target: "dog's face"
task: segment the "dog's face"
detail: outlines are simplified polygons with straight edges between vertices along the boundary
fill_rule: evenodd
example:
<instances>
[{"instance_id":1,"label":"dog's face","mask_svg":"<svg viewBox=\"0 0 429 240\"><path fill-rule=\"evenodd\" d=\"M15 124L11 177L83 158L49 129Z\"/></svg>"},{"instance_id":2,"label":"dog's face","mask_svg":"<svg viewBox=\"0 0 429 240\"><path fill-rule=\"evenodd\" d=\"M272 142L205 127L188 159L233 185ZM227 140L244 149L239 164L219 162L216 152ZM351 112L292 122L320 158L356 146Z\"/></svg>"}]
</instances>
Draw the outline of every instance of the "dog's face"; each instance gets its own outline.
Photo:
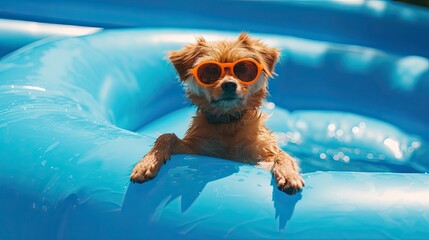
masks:
<instances>
[{"instance_id":1,"label":"dog's face","mask_svg":"<svg viewBox=\"0 0 429 240\"><path fill-rule=\"evenodd\" d=\"M279 57L279 50L274 48L269 47L259 40L251 39L247 34L243 33L236 40L230 41L206 42L204 38L199 38L195 44L191 44L186 46L181 50L169 52L168 58L172 62L178 73L181 79L185 84L188 97L201 109L212 114L224 114L230 112L240 112L249 109L258 108L265 97L267 89L267 78L273 75L274 67ZM209 62L228 63L234 63L242 59L248 59L255 60L258 65L262 70L256 79L249 84L241 79L237 71L242 71L244 63L236 67L224 67L220 76L208 84L201 84L201 81L197 81L196 76L192 74L192 70L203 63ZM208 74L213 70L206 66L206 69L200 68ZM256 74L254 69L246 76ZM216 67L218 72L220 67Z\"/></svg>"}]
</instances>

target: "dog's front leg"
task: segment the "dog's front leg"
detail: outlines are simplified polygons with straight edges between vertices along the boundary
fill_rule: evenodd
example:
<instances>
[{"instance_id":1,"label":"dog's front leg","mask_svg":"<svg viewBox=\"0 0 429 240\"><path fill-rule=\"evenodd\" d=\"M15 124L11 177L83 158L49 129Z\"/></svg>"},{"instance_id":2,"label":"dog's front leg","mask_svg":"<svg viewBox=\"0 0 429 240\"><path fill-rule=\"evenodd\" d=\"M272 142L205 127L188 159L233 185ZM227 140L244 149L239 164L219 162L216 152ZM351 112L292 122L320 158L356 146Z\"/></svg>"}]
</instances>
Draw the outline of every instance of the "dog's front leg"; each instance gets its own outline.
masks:
<instances>
[{"instance_id":1,"label":"dog's front leg","mask_svg":"<svg viewBox=\"0 0 429 240\"><path fill-rule=\"evenodd\" d=\"M157 174L162 165L168 160L169 160L172 154L192 154L195 152L193 150L174 134L164 134L159 136L150 152L143 157L140 162L135 165L130 176L130 180L133 182L142 183L154 178Z\"/></svg>"},{"instance_id":2,"label":"dog's front leg","mask_svg":"<svg viewBox=\"0 0 429 240\"><path fill-rule=\"evenodd\" d=\"M278 189L285 192L290 195L295 194L299 191L304 187L305 183L299 173L300 169L294 159L286 153L281 150L277 155L272 168L272 171L277 184Z\"/></svg>"}]
</instances>

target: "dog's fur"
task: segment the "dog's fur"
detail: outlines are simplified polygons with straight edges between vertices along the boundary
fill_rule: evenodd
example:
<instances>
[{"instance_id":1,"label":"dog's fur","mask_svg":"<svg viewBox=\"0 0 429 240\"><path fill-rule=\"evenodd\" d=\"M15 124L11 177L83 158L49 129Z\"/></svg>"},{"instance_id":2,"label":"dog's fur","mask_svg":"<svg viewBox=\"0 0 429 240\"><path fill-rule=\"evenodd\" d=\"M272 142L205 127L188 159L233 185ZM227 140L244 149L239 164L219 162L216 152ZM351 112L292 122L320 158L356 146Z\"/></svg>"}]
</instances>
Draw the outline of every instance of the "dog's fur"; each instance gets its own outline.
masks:
<instances>
[{"instance_id":1,"label":"dog's fur","mask_svg":"<svg viewBox=\"0 0 429 240\"><path fill-rule=\"evenodd\" d=\"M199 38L195 44L186 45L182 50L168 52L168 58L174 66L185 85L187 97L199 108L184 138L180 140L175 134L163 134L157 139L153 148L140 162L136 164L131 174L131 181L141 183L154 178L163 164L169 159L172 154L196 154L229 159L251 164L269 165L279 189L289 194L294 194L304 186L304 181L299 174L299 168L294 159L278 147L274 136L264 125L264 118L260 111L260 107L267 94L267 79L273 75L274 67L279 57L279 50L269 47L260 41L249 37L246 33L241 33L237 40L231 41L206 42L204 38ZM242 58L252 58L262 64L264 69L257 81L250 85L244 85L227 72L223 78L217 81L214 86L204 87L197 83L190 71L195 66L202 61L213 60L220 62L233 62ZM236 89L232 94L226 92L222 85L228 82L235 83Z\"/></svg>"}]
</instances>

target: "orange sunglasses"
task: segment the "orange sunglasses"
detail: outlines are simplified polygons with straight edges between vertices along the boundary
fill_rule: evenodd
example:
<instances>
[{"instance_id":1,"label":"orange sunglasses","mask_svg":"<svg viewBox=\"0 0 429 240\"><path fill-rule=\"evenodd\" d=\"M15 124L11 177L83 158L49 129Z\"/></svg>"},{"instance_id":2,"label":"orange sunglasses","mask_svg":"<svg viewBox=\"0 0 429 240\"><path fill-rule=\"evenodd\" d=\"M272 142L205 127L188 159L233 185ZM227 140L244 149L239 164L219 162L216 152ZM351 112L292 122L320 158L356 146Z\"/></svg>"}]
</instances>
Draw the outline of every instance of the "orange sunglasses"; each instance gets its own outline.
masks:
<instances>
[{"instance_id":1,"label":"orange sunglasses","mask_svg":"<svg viewBox=\"0 0 429 240\"><path fill-rule=\"evenodd\" d=\"M259 77L263 69L263 65L253 59L249 58L244 58L236 61L232 63L222 63L215 61L205 61L200 63L191 70L191 72L199 84L203 86L212 86L220 79L225 75L225 69L229 67L231 75L238 79L244 84L251 84L255 82Z\"/></svg>"}]
</instances>

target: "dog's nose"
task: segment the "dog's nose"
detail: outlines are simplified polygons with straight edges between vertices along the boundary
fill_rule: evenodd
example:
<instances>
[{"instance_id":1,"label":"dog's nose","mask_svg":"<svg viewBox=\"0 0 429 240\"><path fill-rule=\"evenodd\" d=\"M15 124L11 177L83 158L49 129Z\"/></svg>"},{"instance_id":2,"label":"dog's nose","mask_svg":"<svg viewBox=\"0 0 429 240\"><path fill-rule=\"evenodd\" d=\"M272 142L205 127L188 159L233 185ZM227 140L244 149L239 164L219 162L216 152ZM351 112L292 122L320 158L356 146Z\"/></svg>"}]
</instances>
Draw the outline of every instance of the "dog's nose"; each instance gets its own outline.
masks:
<instances>
[{"instance_id":1,"label":"dog's nose","mask_svg":"<svg viewBox=\"0 0 429 240\"><path fill-rule=\"evenodd\" d=\"M234 82L225 82L223 83L222 83L221 87L224 92L233 93L235 92L237 88L237 84Z\"/></svg>"}]
</instances>

